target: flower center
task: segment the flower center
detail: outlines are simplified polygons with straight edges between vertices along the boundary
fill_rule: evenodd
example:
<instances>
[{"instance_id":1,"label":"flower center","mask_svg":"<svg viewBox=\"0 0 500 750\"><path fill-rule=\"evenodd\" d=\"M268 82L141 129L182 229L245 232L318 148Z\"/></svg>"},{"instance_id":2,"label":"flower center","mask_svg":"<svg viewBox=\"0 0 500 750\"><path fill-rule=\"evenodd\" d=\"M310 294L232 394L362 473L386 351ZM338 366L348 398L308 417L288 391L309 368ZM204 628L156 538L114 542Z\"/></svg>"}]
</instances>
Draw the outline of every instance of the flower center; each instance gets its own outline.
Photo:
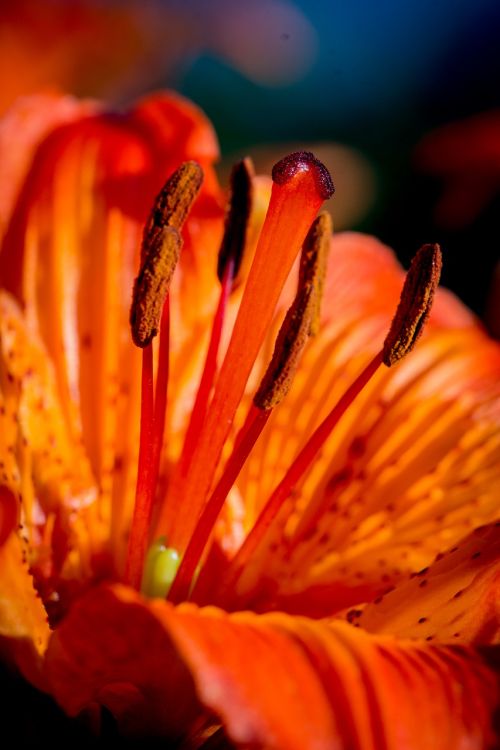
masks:
<instances>
[{"instance_id":1,"label":"flower center","mask_svg":"<svg viewBox=\"0 0 500 750\"><path fill-rule=\"evenodd\" d=\"M272 412L287 393L307 339L319 329L319 310L332 224L327 214L316 215L323 201L334 192L327 169L309 153L299 152L283 159L273 170L273 191L229 344L219 372L217 365L226 307L241 264L252 204L252 169L247 159L236 166L231 177L231 194L217 270L221 289L202 375L179 459L172 472L166 497L161 500L156 527L152 529L153 502L157 485L167 402L169 346L169 320L168 289L180 251L182 225L201 183L197 165L185 164L171 177L157 199L144 234L141 267L135 286L131 315L133 341L143 348L141 431L136 499L128 548L125 581L153 596L168 594L175 603L188 598L197 578L196 588L204 586L203 570L197 576L216 522L227 497ZM381 352L373 358L305 444L270 497L220 583L219 599L229 592L281 508L310 467L336 424L382 363L390 367L413 348L429 312L440 271L440 248L428 244L419 251L407 276L398 309ZM284 320L277 339L274 354L223 469L217 467L251 371L269 327L282 288L301 248L302 252L296 297ZM153 339L160 328L160 338L156 385L153 390ZM158 540L145 555L151 536ZM217 470L221 477L213 484Z\"/></svg>"}]
</instances>

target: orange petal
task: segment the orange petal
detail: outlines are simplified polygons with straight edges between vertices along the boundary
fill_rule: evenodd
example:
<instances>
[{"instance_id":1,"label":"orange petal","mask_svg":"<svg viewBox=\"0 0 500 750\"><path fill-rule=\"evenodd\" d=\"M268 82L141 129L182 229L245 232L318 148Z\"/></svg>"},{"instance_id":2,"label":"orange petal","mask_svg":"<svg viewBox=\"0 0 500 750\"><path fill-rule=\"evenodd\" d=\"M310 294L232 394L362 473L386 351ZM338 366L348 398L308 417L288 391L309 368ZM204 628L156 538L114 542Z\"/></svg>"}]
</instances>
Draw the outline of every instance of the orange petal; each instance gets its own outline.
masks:
<instances>
[{"instance_id":1,"label":"orange petal","mask_svg":"<svg viewBox=\"0 0 500 750\"><path fill-rule=\"evenodd\" d=\"M190 673L198 696L205 708L220 718L228 736L238 746L298 750L353 747L362 750L419 750L430 747L436 750L453 750L457 747L484 748L491 738L491 713L499 697L494 676L471 649L416 644L384 636L372 637L342 622L332 624L279 614L261 616L245 613L230 616L215 608L200 610L187 604L177 609L159 600L147 604L123 587L96 590L79 602L57 632L49 648L47 664L55 697L73 715L95 700L106 704L116 713L123 729L140 729L149 718L158 733L170 734L187 730L182 719L193 719L199 707L193 697Z\"/></svg>"},{"instance_id":2,"label":"orange petal","mask_svg":"<svg viewBox=\"0 0 500 750\"><path fill-rule=\"evenodd\" d=\"M498 406L500 375L500 347L480 331L473 318L453 296L439 291L430 327L410 357L396 367L379 372L342 418L304 482L273 524L273 529L238 584L233 607L283 608L307 614L323 615L371 598L413 570L420 569L477 526L498 518L498 493L500 489L500 417ZM393 312L392 306L403 279L391 254L374 240L360 235L342 236L333 243L325 298L324 325L320 335L308 344L290 393L272 416L237 483L245 505L245 526L248 531L262 505L313 430L380 347Z\"/></svg>"},{"instance_id":3,"label":"orange petal","mask_svg":"<svg viewBox=\"0 0 500 750\"><path fill-rule=\"evenodd\" d=\"M125 115L82 112L80 118L52 130L36 151L33 163L13 207L1 255L0 283L24 303L29 329L41 336L55 367L58 394L71 435L82 439L97 483L102 516L110 523L112 544L119 564L134 496L138 433L140 359L130 341L129 324L130 292L136 272L142 227L155 195L169 174L185 159L198 158L206 174L205 186L185 228L184 252L172 293L172 314L176 331L170 393L174 403L200 345L191 348L193 311L186 298L204 299L197 331L200 337L216 291L216 252L222 221L218 187L212 165L218 146L210 123L194 105L175 95L165 94L147 99ZM193 246L203 249L195 256Z\"/></svg>"},{"instance_id":4,"label":"orange petal","mask_svg":"<svg viewBox=\"0 0 500 750\"><path fill-rule=\"evenodd\" d=\"M60 704L71 715L76 715L94 702L107 706L115 716L122 732L135 735L161 734L174 737L182 735L201 712L195 693L191 675L177 653L168 629L135 592L124 587L118 587L114 590L102 587L91 591L75 604L67 618L52 637L47 655L46 666L53 693ZM168 615L171 611L168 605L164 605Z\"/></svg>"},{"instance_id":5,"label":"orange petal","mask_svg":"<svg viewBox=\"0 0 500 750\"><path fill-rule=\"evenodd\" d=\"M46 135L56 127L88 115L96 108L88 101L81 102L68 96L47 93L19 98L3 116L0 122L0 152L2 159L2 179L0 185L0 237L2 237L11 215L16 201L31 164L35 151ZM9 272L9 268L2 268L2 275Z\"/></svg>"},{"instance_id":6,"label":"orange petal","mask_svg":"<svg viewBox=\"0 0 500 750\"><path fill-rule=\"evenodd\" d=\"M0 416L3 426L0 442L3 467L8 483L23 494L25 520L31 525L34 499L42 506L44 512L50 512L59 506L76 509L92 502L95 498L95 488L87 459L66 418L57 390L56 379L45 349L38 337L31 332L17 304L10 295L0 291L0 397L4 410Z\"/></svg>"},{"instance_id":7,"label":"orange petal","mask_svg":"<svg viewBox=\"0 0 500 750\"><path fill-rule=\"evenodd\" d=\"M5 544L0 547L0 569L2 573L0 577L0 653L9 660L13 660L31 682L41 687L45 686L41 670L41 658L46 648L49 636L49 629L46 612L33 586L33 581L28 569L22 543L17 536L11 535Z\"/></svg>"},{"instance_id":8,"label":"orange petal","mask_svg":"<svg viewBox=\"0 0 500 750\"><path fill-rule=\"evenodd\" d=\"M500 521L495 524L478 529L458 545L439 557L428 569L423 569L406 582L399 585L394 590L367 606L355 621L372 633L391 633L404 637L443 641L452 641L476 644L495 644L500 642Z\"/></svg>"}]
</instances>

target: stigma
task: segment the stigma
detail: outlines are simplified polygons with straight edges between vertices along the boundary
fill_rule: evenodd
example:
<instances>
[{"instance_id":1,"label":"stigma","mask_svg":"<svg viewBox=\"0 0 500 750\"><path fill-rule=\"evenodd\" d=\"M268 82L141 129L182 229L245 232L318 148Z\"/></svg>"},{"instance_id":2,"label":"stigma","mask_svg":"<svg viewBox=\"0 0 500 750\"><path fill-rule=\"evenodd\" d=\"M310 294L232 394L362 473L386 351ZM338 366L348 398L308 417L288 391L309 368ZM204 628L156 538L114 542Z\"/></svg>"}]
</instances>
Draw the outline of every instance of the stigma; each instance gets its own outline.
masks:
<instances>
[{"instance_id":1,"label":"stigma","mask_svg":"<svg viewBox=\"0 0 500 750\"><path fill-rule=\"evenodd\" d=\"M174 602L195 598L208 586L211 553L218 518L270 416L288 395L309 339L318 333L321 323L321 303L332 231L330 215L317 212L335 190L328 170L310 152L297 152L282 159L273 169L273 187L268 210L251 263L248 254L248 240L255 193L253 166L248 158L238 163L232 171L226 216L215 275L221 287L201 377L178 460L169 470L168 488L160 491L158 482L167 400L169 361L169 289L182 248L182 227L201 186L201 168L192 161L180 167L160 192L144 232L140 269L134 288L130 322L133 342L143 349L141 432L136 499L128 545L125 582L149 596L165 596ZM383 364L391 367L411 352L429 315L441 268L441 254L438 245L424 245L412 262L390 330L378 353L369 362L319 426L303 442L303 446L271 494L218 584L217 602L227 601L239 578L278 513L310 469L339 420ZM269 329L280 294L299 254L296 294L277 335L274 350L229 452L227 447L236 413ZM243 270L250 266L232 330L227 332L226 311L235 289L244 283ZM152 348L158 330L160 334L158 363L154 374ZM223 352L224 331L229 342Z\"/></svg>"}]
</instances>

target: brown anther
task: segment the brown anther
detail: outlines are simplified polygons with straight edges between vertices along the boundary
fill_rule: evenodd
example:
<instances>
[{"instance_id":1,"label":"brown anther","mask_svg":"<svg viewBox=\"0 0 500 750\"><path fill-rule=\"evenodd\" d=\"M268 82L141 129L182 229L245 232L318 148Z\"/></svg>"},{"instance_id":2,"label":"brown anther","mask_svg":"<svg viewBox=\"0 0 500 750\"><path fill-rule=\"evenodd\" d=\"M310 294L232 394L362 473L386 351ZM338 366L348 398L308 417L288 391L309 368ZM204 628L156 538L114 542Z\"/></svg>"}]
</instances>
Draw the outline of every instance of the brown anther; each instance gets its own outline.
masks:
<instances>
[{"instance_id":1,"label":"brown anther","mask_svg":"<svg viewBox=\"0 0 500 750\"><path fill-rule=\"evenodd\" d=\"M203 174L201 167L197 162L189 161L182 164L169 178L155 200L149 219L144 228L141 252L141 265L138 277L135 281L130 316L133 342L139 347L145 348L157 334L164 302L168 293L171 279L177 263L182 242L180 231L202 184Z\"/></svg>"},{"instance_id":2,"label":"brown anther","mask_svg":"<svg viewBox=\"0 0 500 750\"><path fill-rule=\"evenodd\" d=\"M313 223L303 244L300 264L297 294L284 319L277 338L272 358L254 398L254 403L257 408L267 410L276 407L289 392L303 350L308 338L318 325L319 310L331 230L331 218L326 212L320 214Z\"/></svg>"},{"instance_id":3,"label":"brown anther","mask_svg":"<svg viewBox=\"0 0 500 750\"><path fill-rule=\"evenodd\" d=\"M253 182L254 178L254 170L252 161L247 157L233 166L230 179L230 193L228 207L226 213L224 233L219 252L217 271L218 278L222 282L228 263L232 261L232 279L236 279L240 268L247 239L248 227L253 202L254 190Z\"/></svg>"},{"instance_id":4,"label":"brown anther","mask_svg":"<svg viewBox=\"0 0 500 750\"><path fill-rule=\"evenodd\" d=\"M171 226L180 231L185 221L193 203L199 192L203 179L203 172L199 164L194 161L189 161L182 164L169 178L155 200L149 219L145 226L142 247L142 262L148 253L150 246L158 246L157 238L164 226Z\"/></svg>"},{"instance_id":5,"label":"brown anther","mask_svg":"<svg viewBox=\"0 0 500 750\"><path fill-rule=\"evenodd\" d=\"M279 185L283 185L294 177L300 172L311 171L315 176L317 188L319 194L323 200L328 200L333 194L335 190L331 176L329 172L322 162L317 159L311 152L301 151L288 155L274 165L272 172L272 180Z\"/></svg>"},{"instance_id":6,"label":"brown anther","mask_svg":"<svg viewBox=\"0 0 500 750\"><path fill-rule=\"evenodd\" d=\"M332 222L330 214L325 211L320 213L313 223L305 239L302 251L299 273L299 288L305 284L313 284L315 291L315 301L312 311L310 335L314 336L318 333L320 322L321 304L323 296L329 250L332 232Z\"/></svg>"},{"instance_id":7,"label":"brown anther","mask_svg":"<svg viewBox=\"0 0 500 750\"><path fill-rule=\"evenodd\" d=\"M162 226L155 234L134 285L132 305L130 315L130 321L133 341L138 347L143 348L149 345L158 332L163 305L169 290L170 282L178 260L182 242L179 232L174 226Z\"/></svg>"},{"instance_id":8,"label":"brown anther","mask_svg":"<svg viewBox=\"0 0 500 750\"><path fill-rule=\"evenodd\" d=\"M389 367L404 357L413 347L421 334L431 308L435 291L439 282L442 265L442 254L438 244L427 244L422 246L413 259L405 280L398 307L389 332L384 342L382 354L384 364Z\"/></svg>"}]
</instances>

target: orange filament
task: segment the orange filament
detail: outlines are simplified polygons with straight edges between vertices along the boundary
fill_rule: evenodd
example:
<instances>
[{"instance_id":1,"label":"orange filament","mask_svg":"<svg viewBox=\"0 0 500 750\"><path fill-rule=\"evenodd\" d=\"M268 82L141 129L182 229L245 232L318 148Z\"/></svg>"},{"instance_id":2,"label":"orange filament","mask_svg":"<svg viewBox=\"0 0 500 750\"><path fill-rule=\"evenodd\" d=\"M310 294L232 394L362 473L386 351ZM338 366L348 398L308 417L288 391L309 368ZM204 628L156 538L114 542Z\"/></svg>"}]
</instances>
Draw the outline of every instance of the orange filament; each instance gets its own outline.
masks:
<instances>
[{"instance_id":1,"label":"orange filament","mask_svg":"<svg viewBox=\"0 0 500 750\"><path fill-rule=\"evenodd\" d=\"M160 331L158 366L155 390L152 454L153 471L151 477L151 497L153 498L158 479L162 446L164 434L167 403L170 349L170 302L168 296L163 307Z\"/></svg>"},{"instance_id":2,"label":"orange filament","mask_svg":"<svg viewBox=\"0 0 500 750\"><path fill-rule=\"evenodd\" d=\"M215 388L215 392L191 460L188 474L184 482L176 488L177 498L172 491L167 499L176 509L175 514L169 513L167 503L163 507L158 526L158 535L166 534L171 545L183 553L206 501L223 447L231 428L235 413L244 391L247 380L271 321L278 298L300 247L322 202L332 194L333 186L327 170L311 154L299 153L282 160L273 171L274 184L270 203L227 352Z\"/></svg>"},{"instance_id":3,"label":"orange filament","mask_svg":"<svg viewBox=\"0 0 500 750\"><path fill-rule=\"evenodd\" d=\"M217 358L220 345L227 302L232 289L234 264L232 260L227 263L222 281L220 296L213 323L209 345L201 378L190 419L186 432L182 453L180 458L178 471L181 476L185 476L201 431L214 381L217 367Z\"/></svg>"},{"instance_id":4,"label":"orange filament","mask_svg":"<svg viewBox=\"0 0 500 750\"><path fill-rule=\"evenodd\" d=\"M141 391L141 415L139 455L135 505L128 545L124 581L138 590L141 582L143 562L148 540L148 534L152 503L152 486L151 479L153 471L152 453L151 447L154 431L153 382L153 365L152 344L143 349Z\"/></svg>"},{"instance_id":5,"label":"orange filament","mask_svg":"<svg viewBox=\"0 0 500 750\"><path fill-rule=\"evenodd\" d=\"M315 431L293 462L285 475L276 488L261 512L256 522L233 561L231 568L230 580L225 581L224 590L232 588L241 571L257 548L283 504L289 497L293 490L308 470L327 439L345 412L382 364L382 353L380 352L373 358L347 390L332 410Z\"/></svg>"},{"instance_id":6,"label":"orange filament","mask_svg":"<svg viewBox=\"0 0 500 750\"><path fill-rule=\"evenodd\" d=\"M249 411L244 425L237 436L234 448L221 477L203 510L190 540L175 580L168 597L172 601L177 603L187 598L196 569L219 514L230 491L251 451L267 422L272 410L263 410L252 405Z\"/></svg>"},{"instance_id":7,"label":"orange filament","mask_svg":"<svg viewBox=\"0 0 500 750\"><path fill-rule=\"evenodd\" d=\"M149 532L159 472L164 433L167 401L169 367L170 311L168 297L162 311L158 364L154 400L153 391L152 343L143 350L141 422L139 460L135 506L128 546L125 579L132 587L139 588L141 582L143 565L147 546L149 541Z\"/></svg>"}]
</instances>

